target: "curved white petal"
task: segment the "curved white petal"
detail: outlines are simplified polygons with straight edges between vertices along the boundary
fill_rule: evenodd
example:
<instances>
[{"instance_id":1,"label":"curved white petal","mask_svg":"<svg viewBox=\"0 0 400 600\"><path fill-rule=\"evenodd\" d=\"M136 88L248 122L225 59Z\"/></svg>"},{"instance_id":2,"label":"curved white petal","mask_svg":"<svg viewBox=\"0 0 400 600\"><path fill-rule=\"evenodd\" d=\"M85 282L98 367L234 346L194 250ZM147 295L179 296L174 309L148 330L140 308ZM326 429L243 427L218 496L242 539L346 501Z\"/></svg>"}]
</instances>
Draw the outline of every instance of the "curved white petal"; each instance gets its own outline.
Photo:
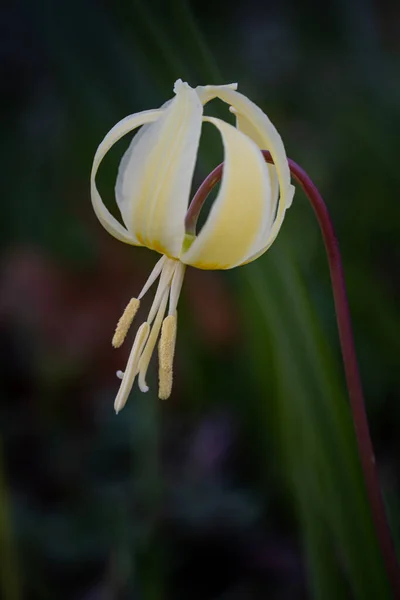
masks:
<instances>
[{"instance_id":1,"label":"curved white petal","mask_svg":"<svg viewBox=\"0 0 400 600\"><path fill-rule=\"evenodd\" d=\"M230 111L236 116L236 127L254 141L260 149L264 149L264 141L260 133L249 120L243 115L237 112L234 108L230 107ZM279 182L277 172L275 166L272 164L266 163L270 174L271 186L271 191L272 201L275 206L277 205L279 194Z\"/></svg>"},{"instance_id":2,"label":"curved white petal","mask_svg":"<svg viewBox=\"0 0 400 600\"><path fill-rule=\"evenodd\" d=\"M262 242L255 251L256 252L250 254L241 264L242 265L247 264L255 260L264 254L268 250L275 240L278 234L284 218L285 212L284 210L279 216L279 207L278 212L272 228L267 238L263 238ZM289 207L291 205L295 190L294 186L290 185L287 195L289 203Z\"/></svg>"},{"instance_id":3,"label":"curved white petal","mask_svg":"<svg viewBox=\"0 0 400 600\"><path fill-rule=\"evenodd\" d=\"M107 231L116 238L126 243L136 245L142 245L135 236L121 225L117 219L110 213L104 204L97 189L95 179L99 166L105 155L116 142L129 132L142 125L154 121L159 118L163 111L159 109L157 110L144 111L126 117L117 123L107 134L97 149L93 162L90 181L91 185L91 197L94 210L100 222Z\"/></svg>"},{"instance_id":4,"label":"curved white petal","mask_svg":"<svg viewBox=\"0 0 400 600\"><path fill-rule=\"evenodd\" d=\"M294 188L290 182L290 172L287 157L281 137L265 113L256 105L246 97L228 86L198 86L196 90L203 104L216 97L231 105L241 120L241 125L247 128L248 135L263 149L269 150L273 159L278 178L280 190L280 196L274 222L271 228L261 240L259 244L254 246L245 262L255 259L268 249L275 239L281 227L285 214L286 209L290 207L294 193Z\"/></svg>"},{"instance_id":5,"label":"curved white petal","mask_svg":"<svg viewBox=\"0 0 400 600\"><path fill-rule=\"evenodd\" d=\"M263 148L263 139L259 132L246 117L236 111L234 108L230 107L231 112L236 115L236 124L237 128L253 140L261 150ZM266 163L269 172L271 185L271 213L273 218L276 215L279 196L279 181L276 169L274 165ZM245 262L262 248L270 236L273 219L271 219L266 223L264 228L260 233L245 259Z\"/></svg>"},{"instance_id":6,"label":"curved white petal","mask_svg":"<svg viewBox=\"0 0 400 600\"><path fill-rule=\"evenodd\" d=\"M217 86L210 85L204 86L198 86L195 88L198 95L203 105L216 97L218 97L222 99L222 95L225 89L237 91L238 83L232 83L230 84L225 84Z\"/></svg>"},{"instance_id":7,"label":"curved white petal","mask_svg":"<svg viewBox=\"0 0 400 600\"><path fill-rule=\"evenodd\" d=\"M185 233L184 223L201 131L202 107L197 94L188 84L178 81L175 85L176 96L165 108L161 117L145 129L137 141L132 144L121 162L116 189L118 204L125 223L134 238L144 245L172 257L178 257Z\"/></svg>"},{"instance_id":8,"label":"curved white petal","mask_svg":"<svg viewBox=\"0 0 400 600\"><path fill-rule=\"evenodd\" d=\"M225 154L224 170L220 190L204 226L189 248L180 258L181 262L203 269L226 269L231 268L243 262L260 234L271 220L271 192L268 168L258 147L251 139L231 125L215 118L203 118L218 128L222 136Z\"/></svg>"},{"instance_id":9,"label":"curved white petal","mask_svg":"<svg viewBox=\"0 0 400 600\"><path fill-rule=\"evenodd\" d=\"M129 146L123 156L119 165L115 188L115 194L117 203L124 221L125 223L125 213L129 219L129 211L126 205L127 204L124 192L124 181L126 181L127 171L131 162L132 153L151 125L151 123L142 126L132 139ZM159 111L164 111L171 103L174 99L169 99L160 107Z\"/></svg>"}]
</instances>

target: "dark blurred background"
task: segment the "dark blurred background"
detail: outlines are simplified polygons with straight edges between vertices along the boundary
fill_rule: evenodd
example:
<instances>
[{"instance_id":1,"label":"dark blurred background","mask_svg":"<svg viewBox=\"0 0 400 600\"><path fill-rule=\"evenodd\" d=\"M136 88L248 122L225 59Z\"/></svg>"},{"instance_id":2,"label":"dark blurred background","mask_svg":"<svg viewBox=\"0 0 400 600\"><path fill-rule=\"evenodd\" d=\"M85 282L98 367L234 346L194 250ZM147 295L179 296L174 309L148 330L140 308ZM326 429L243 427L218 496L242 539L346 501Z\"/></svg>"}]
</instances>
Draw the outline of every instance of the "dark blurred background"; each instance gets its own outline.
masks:
<instances>
[{"instance_id":1,"label":"dark blurred background","mask_svg":"<svg viewBox=\"0 0 400 600\"><path fill-rule=\"evenodd\" d=\"M118 386L115 370L124 368L132 338L118 351L109 343L116 323L129 298L139 292L157 257L150 251L126 246L108 235L94 217L89 196L89 174L96 147L113 124L131 112L157 107L172 96L173 83L179 77L193 85L237 81L240 89L266 111L282 135L289 155L305 168L323 192L341 243L358 353L381 480L396 544L400 544L399 339L400 176L397 161L400 126L400 4L391 0L268 1L102 0L7 0L1 8L1 201L0 326L1 330L0 431L0 587L4 599L142 600L359 599L390 598L362 483L344 381L326 259L316 222L304 196L299 190L274 247L254 264L229 272L188 271L180 304L174 390L167 403L156 400L156 364L152 368L150 393L141 395L136 386L125 409L116 417L112 405ZM125 142L119 143L104 162L99 179L103 195L114 210L113 184ZM196 182L222 159L212 140L203 139Z\"/></svg>"}]
</instances>

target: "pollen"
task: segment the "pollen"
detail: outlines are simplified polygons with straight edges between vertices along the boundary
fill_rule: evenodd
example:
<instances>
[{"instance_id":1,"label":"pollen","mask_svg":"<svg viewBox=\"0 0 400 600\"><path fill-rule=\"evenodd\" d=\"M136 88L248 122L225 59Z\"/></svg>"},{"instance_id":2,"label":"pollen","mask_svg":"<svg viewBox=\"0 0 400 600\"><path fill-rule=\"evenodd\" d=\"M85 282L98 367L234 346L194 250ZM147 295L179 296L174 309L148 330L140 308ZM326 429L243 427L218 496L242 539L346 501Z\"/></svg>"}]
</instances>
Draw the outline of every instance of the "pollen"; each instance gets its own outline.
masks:
<instances>
[{"instance_id":1,"label":"pollen","mask_svg":"<svg viewBox=\"0 0 400 600\"><path fill-rule=\"evenodd\" d=\"M112 341L112 345L116 348L119 348L123 343L134 318L138 310L140 305L140 301L136 298L132 298L126 307L121 317L118 322Z\"/></svg>"},{"instance_id":2,"label":"pollen","mask_svg":"<svg viewBox=\"0 0 400 600\"><path fill-rule=\"evenodd\" d=\"M173 374L172 370L170 371L166 371L160 368L159 371L159 394L158 392L159 399L164 400L168 399L170 397L172 390L173 378Z\"/></svg>"},{"instance_id":3,"label":"pollen","mask_svg":"<svg viewBox=\"0 0 400 600\"><path fill-rule=\"evenodd\" d=\"M171 393L173 378L173 363L175 348L177 325L176 315L169 315L164 319L158 348L159 358L159 399L168 399Z\"/></svg>"}]
</instances>

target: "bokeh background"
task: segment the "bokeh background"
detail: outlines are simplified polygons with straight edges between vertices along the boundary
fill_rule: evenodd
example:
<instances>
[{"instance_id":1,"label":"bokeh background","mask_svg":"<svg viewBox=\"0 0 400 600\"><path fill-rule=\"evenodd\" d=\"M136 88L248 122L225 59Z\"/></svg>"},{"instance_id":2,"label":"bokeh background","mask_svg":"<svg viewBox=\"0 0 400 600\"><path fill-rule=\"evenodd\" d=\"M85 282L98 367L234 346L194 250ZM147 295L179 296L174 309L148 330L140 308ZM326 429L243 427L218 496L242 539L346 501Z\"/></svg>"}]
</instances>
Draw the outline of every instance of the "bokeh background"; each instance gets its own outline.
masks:
<instances>
[{"instance_id":1,"label":"bokeh background","mask_svg":"<svg viewBox=\"0 0 400 600\"><path fill-rule=\"evenodd\" d=\"M150 393L140 394L136 387L125 410L116 418L112 405L119 384L114 372L125 367L131 339L117 352L109 344L115 325L128 299L139 291L157 257L149 251L126 246L107 235L91 209L88 180L94 151L112 125L127 114L158 106L171 97L173 82L180 77L193 85L238 81L240 90L262 106L282 134L289 155L309 172L326 199L340 239L368 412L386 502L396 543L400 541L399 277L400 221L398 149L400 126L400 4L389 0L270 1L100 0L8 0L1 9L1 206L0 321L1 331L0 394L0 585L3 599L145 600L382 599L390 597L366 502L345 389L328 270L320 234L306 199L299 190L274 247L256 263L230 272L188 272L180 304L174 392L166 403L156 399L156 364L152 368ZM113 183L126 140L115 147L101 169L98 185L114 211ZM202 138L196 184L222 159L218 138ZM209 108L229 119L229 113L218 104Z\"/></svg>"}]
</instances>

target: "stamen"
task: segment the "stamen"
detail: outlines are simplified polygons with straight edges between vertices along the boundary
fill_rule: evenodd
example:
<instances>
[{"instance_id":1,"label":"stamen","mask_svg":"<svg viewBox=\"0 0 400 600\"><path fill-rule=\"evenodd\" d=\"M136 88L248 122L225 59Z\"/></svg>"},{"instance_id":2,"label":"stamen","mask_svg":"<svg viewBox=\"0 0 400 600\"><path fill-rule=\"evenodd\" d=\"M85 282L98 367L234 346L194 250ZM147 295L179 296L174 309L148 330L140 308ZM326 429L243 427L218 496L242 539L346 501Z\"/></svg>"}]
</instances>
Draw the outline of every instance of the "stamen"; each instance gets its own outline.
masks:
<instances>
[{"instance_id":1,"label":"stamen","mask_svg":"<svg viewBox=\"0 0 400 600\"><path fill-rule=\"evenodd\" d=\"M176 269L179 264L177 260L167 260L167 261L163 268L158 286L157 291L152 304L147 321L151 324L155 317L158 310L165 291L170 287L172 278Z\"/></svg>"},{"instance_id":2,"label":"stamen","mask_svg":"<svg viewBox=\"0 0 400 600\"><path fill-rule=\"evenodd\" d=\"M138 297L140 301L146 293L156 280L160 274L163 268L164 264L167 259L168 258L164 255L163 255L156 264L153 269L153 270L150 275Z\"/></svg>"},{"instance_id":3,"label":"stamen","mask_svg":"<svg viewBox=\"0 0 400 600\"><path fill-rule=\"evenodd\" d=\"M114 404L114 408L117 414L125 405L134 382L137 372L138 363L144 346L149 335L150 329L149 323L145 322L140 327L137 332L133 346L131 351L123 378Z\"/></svg>"},{"instance_id":4,"label":"stamen","mask_svg":"<svg viewBox=\"0 0 400 600\"><path fill-rule=\"evenodd\" d=\"M166 276L171 278L173 273L169 274L172 265L168 265L168 270L164 269L164 265L168 259L164 254L156 264L141 292L140 293L138 298L132 298L126 308L117 325L112 341L112 345L116 348L120 347L123 343L134 318L140 306L140 300L157 279L162 272L166 271L166 275L161 277L160 283L163 282L163 288L165 282ZM159 294L157 309L158 307L161 296Z\"/></svg>"},{"instance_id":5,"label":"stamen","mask_svg":"<svg viewBox=\"0 0 400 600\"><path fill-rule=\"evenodd\" d=\"M177 320L176 315L169 315L163 322L160 341L158 346L159 356L159 399L168 399L171 393L173 378L173 363L175 348L177 328Z\"/></svg>"},{"instance_id":6,"label":"stamen","mask_svg":"<svg viewBox=\"0 0 400 600\"><path fill-rule=\"evenodd\" d=\"M139 374L138 383L139 387L142 392L147 392L149 388L148 387L145 380L148 368L161 327L166 308L169 293L169 289L166 289L163 296L149 337L140 359L138 367L139 369Z\"/></svg>"},{"instance_id":7,"label":"stamen","mask_svg":"<svg viewBox=\"0 0 400 600\"><path fill-rule=\"evenodd\" d=\"M136 298L132 298L126 307L123 313L118 322L112 341L112 345L116 348L120 347L123 343L129 329L136 314L138 310L140 305L140 301Z\"/></svg>"},{"instance_id":8,"label":"stamen","mask_svg":"<svg viewBox=\"0 0 400 600\"><path fill-rule=\"evenodd\" d=\"M130 354L125 372L118 371L117 375L122 381L114 406L117 413L121 410L125 404L137 374L139 374L138 383L142 392L147 392L146 376L148 368L161 328L162 332L159 347L160 366L159 373L159 397L165 399L169 397L172 387L172 371L176 334L176 308L182 285L186 266L176 259L169 259L164 255L155 266L138 299L132 299L125 310L118 324L112 343L117 347L121 345L138 308L140 304L140 300L157 278L161 274L154 300L147 321L139 328ZM169 316L163 321L169 296Z\"/></svg>"},{"instance_id":9,"label":"stamen","mask_svg":"<svg viewBox=\"0 0 400 600\"><path fill-rule=\"evenodd\" d=\"M171 287L170 297L169 304L169 309L168 314L173 316L176 312L176 309L180 294L186 269L186 265L178 261L173 277Z\"/></svg>"}]
</instances>

